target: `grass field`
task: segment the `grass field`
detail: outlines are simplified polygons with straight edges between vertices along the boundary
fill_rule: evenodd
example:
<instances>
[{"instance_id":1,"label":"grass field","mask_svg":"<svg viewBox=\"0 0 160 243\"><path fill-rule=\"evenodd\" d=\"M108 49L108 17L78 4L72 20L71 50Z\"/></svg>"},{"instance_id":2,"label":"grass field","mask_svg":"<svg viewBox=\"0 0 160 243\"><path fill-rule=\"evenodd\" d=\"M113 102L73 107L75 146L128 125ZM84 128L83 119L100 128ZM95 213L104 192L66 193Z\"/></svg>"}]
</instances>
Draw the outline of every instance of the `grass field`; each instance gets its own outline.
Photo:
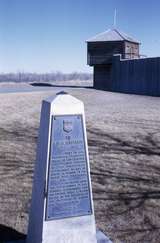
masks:
<instances>
[{"instance_id":1,"label":"grass field","mask_svg":"<svg viewBox=\"0 0 160 243\"><path fill-rule=\"evenodd\" d=\"M118 243L122 242L129 243L156 243L160 242L160 98L113 93L82 88L66 89L69 93L82 100L85 105L90 161L96 220L97 226L109 236L114 242ZM51 91L41 92L0 94L0 179L1 183L0 190L0 224L11 227L22 233L26 233L28 221L28 217L29 205L31 197L31 191L37 139L41 105L42 99L49 96L55 92Z\"/></svg>"}]
</instances>

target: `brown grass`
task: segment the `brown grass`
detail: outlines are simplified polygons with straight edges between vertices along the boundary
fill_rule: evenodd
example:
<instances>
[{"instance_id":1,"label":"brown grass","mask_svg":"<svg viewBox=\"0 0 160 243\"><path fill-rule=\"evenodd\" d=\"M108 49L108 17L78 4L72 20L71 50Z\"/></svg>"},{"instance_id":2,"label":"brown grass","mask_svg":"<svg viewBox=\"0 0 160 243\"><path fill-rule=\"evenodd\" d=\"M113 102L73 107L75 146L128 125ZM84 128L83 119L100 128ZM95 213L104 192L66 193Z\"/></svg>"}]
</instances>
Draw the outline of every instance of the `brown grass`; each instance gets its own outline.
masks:
<instances>
[{"instance_id":1,"label":"brown grass","mask_svg":"<svg viewBox=\"0 0 160 243\"><path fill-rule=\"evenodd\" d=\"M151 243L160 243L160 172L160 113L159 98L111 93L89 89L65 89L79 99L83 100L85 105L91 170L94 201L97 226L103 231L110 236L113 242L120 242L133 243L138 242ZM26 234L28 219L29 202L31 197L31 190L37 138L41 104L41 100L49 96L55 92L47 92L7 94L0 94L0 179L1 183L0 190L0 224L6 225L15 229Z\"/></svg>"}]
</instances>

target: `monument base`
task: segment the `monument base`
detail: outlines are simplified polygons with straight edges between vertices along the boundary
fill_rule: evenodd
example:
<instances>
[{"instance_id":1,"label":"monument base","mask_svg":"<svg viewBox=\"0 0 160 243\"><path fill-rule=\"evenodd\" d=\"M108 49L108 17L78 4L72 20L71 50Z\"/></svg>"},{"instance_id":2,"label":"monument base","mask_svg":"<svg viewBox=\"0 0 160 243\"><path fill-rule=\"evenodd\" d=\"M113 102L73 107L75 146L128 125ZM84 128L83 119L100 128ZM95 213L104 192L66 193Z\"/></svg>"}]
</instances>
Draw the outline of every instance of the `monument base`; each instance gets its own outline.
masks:
<instances>
[{"instance_id":1,"label":"monument base","mask_svg":"<svg viewBox=\"0 0 160 243\"><path fill-rule=\"evenodd\" d=\"M96 233L97 237L97 243L112 243L112 241L103 233L99 230L98 229ZM25 240L19 240L15 241L9 241L3 243L25 243Z\"/></svg>"}]
</instances>

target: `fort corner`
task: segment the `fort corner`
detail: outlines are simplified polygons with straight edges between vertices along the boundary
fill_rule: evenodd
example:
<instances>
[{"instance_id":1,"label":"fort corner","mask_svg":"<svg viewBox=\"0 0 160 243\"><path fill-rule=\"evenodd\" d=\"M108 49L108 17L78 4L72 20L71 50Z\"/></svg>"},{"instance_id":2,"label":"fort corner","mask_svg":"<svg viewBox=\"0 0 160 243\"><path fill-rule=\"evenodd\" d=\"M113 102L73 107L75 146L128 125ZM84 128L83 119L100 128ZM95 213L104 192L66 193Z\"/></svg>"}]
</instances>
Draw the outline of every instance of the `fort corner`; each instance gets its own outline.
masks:
<instances>
[{"instance_id":1,"label":"fort corner","mask_svg":"<svg viewBox=\"0 0 160 243\"><path fill-rule=\"evenodd\" d=\"M126 34L116 29L110 29L87 40L87 65L93 66L94 74L94 88L99 89L115 92L119 92L128 93L148 95L156 96L160 96L160 57L152 58L141 57L139 49L140 45L140 42Z\"/></svg>"}]
</instances>

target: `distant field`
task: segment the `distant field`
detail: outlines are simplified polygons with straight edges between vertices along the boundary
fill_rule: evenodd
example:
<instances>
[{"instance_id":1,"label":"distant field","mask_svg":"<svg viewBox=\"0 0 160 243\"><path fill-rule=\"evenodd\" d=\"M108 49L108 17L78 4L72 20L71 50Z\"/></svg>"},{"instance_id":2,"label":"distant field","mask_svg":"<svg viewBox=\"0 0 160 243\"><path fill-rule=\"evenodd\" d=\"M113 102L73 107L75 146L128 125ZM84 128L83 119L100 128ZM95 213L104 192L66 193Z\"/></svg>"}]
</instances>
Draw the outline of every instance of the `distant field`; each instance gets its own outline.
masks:
<instances>
[{"instance_id":1,"label":"distant field","mask_svg":"<svg viewBox=\"0 0 160 243\"><path fill-rule=\"evenodd\" d=\"M47 82L43 82L43 83L61 86L93 86L93 81L91 80L83 80L85 81L79 80L68 80L64 81L57 81ZM0 89L3 88L8 87L6 88L11 87L9 88L16 87L22 87L22 88L27 86L31 83L35 83L33 82L28 83L30 82L0 82ZM37 83L39 82L34 82Z\"/></svg>"},{"instance_id":2,"label":"distant field","mask_svg":"<svg viewBox=\"0 0 160 243\"><path fill-rule=\"evenodd\" d=\"M66 88L65 90L72 94L83 101L85 105L89 149L92 181L96 221L98 227L107 234L114 242L118 243L122 242L129 243L141 242L148 243L158 243L160 238L160 98L112 93L86 88ZM46 91L44 92L17 93L7 94L0 94L0 179L1 183L0 190L0 224L6 225L15 229L20 232L26 233L28 220L29 203L31 196L31 190L36 147L40 113L42 99L56 93L53 91Z\"/></svg>"}]
</instances>

